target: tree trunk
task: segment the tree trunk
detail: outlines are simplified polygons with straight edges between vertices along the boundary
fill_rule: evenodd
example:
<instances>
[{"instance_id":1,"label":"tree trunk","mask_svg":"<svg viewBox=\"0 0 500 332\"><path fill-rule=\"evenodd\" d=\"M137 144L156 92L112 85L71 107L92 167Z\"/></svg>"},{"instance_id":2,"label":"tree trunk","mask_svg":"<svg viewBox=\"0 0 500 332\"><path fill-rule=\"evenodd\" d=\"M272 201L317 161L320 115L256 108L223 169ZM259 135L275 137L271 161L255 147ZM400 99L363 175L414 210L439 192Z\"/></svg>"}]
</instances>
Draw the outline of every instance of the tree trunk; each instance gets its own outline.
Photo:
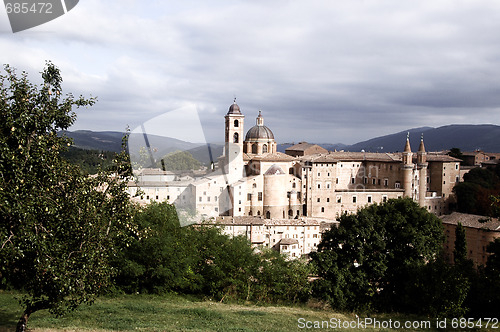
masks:
<instances>
[{"instance_id":1,"label":"tree trunk","mask_svg":"<svg viewBox=\"0 0 500 332\"><path fill-rule=\"evenodd\" d=\"M46 309L50 308L49 307L49 302L47 301L40 301L36 302L32 305L28 304L16 327L16 332L26 332L27 328L27 323L29 318L31 314L39 310Z\"/></svg>"},{"instance_id":2,"label":"tree trunk","mask_svg":"<svg viewBox=\"0 0 500 332\"><path fill-rule=\"evenodd\" d=\"M30 315L31 313L29 308L27 308L24 312L20 319L19 319L18 323L16 327L16 332L26 332L27 323Z\"/></svg>"}]
</instances>

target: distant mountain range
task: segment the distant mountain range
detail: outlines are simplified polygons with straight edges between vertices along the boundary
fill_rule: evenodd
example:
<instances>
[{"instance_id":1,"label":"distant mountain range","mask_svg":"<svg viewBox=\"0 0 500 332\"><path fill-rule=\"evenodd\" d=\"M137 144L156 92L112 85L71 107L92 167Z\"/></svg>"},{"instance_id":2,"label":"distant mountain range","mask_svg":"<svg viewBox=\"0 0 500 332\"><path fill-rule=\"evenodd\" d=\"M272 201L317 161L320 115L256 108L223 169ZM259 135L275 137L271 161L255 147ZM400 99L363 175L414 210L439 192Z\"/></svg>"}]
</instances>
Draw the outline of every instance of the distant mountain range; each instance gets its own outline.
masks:
<instances>
[{"instance_id":1,"label":"distant mountain range","mask_svg":"<svg viewBox=\"0 0 500 332\"><path fill-rule=\"evenodd\" d=\"M335 150L377 152L397 152L403 150L407 134L409 131L412 150L417 151L422 133L427 151L438 151L450 149L456 147L464 151L472 151L478 149L488 152L500 152L500 126L492 125L449 125L436 128L428 127L414 128L397 133L378 137L351 145L347 145L340 143L333 144L329 143L315 143L331 151ZM159 159L168 153L179 150L188 151L198 160L208 165L210 160L216 161L222 153L223 145L219 143L209 145L210 150L206 145L191 143L171 138L148 134L147 138L155 159ZM65 134L73 139L76 147L87 149L92 149L118 152L121 148L121 141L123 133L110 131L98 132L83 130L76 131L66 131ZM132 154L137 154L141 146L145 146L145 140L142 134L131 134L129 141L129 147ZM294 143L283 143L278 145L278 151L283 152Z\"/></svg>"},{"instance_id":2,"label":"distant mountain range","mask_svg":"<svg viewBox=\"0 0 500 332\"><path fill-rule=\"evenodd\" d=\"M206 145L187 142L172 138L161 136L148 134L147 137L148 144L146 144L146 138L141 134L134 133L129 135L128 145L128 149L133 159L140 158L141 152L141 148L149 145L151 147L152 155L155 160L159 160L168 153L176 151L189 151L193 156L196 159L208 166L211 160L216 161L219 156L222 155L223 148L223 144L212 144ZM76 131L65 131L64 134L73 139L75 148L90 149L117 152L121 151L121 143L124 133L110 131L100 132L96 132L85 130L80 130ZM146 157L149 158L146 151L141 153L146 153Z\"/></svg>"},{"instance_id":3,"label":"distant mountain range","mask_svg":"<svg viewBox=\"0 0 500 332\"><path fill-rule=\"evenodd\" d=\"M492 125L449 125L436 128L426 127L412 129L394 134L378 137L349 146L345 149L352 151L373 151L394 152L403 150L406 139L407 132L410 132L410 140L412 151L417 151L420 141L421 134L423 134L425 145L427 151L438 151L450 149L454 147L461 149L463 151L471 151L479 149L488 152L500 152L500 126Z\"/></svg>"}]
</instances>

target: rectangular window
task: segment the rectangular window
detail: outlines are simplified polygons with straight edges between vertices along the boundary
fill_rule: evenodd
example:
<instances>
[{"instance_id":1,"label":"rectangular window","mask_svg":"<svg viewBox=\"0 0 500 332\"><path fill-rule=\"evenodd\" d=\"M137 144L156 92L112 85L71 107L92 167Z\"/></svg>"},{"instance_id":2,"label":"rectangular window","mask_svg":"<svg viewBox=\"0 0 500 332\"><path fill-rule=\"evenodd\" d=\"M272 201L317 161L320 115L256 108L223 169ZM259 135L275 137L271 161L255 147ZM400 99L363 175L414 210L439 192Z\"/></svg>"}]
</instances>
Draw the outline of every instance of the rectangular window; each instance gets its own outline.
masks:
<instances>
[{"instance_id":1,"label":"rectangular window","mask_svg":"<svg viewBox=\"0 0 500 332\"><path fill-rule=\"evenodd\" d=\"M199 200L199 202L202 202L202 197L200 195Z\"/></svg>"},{"instance_id":2,"label":"rectangular window","mask_svg":"<svg viewBox=\"0 0 500 332\"><path fill-rule=\"evenodd\" d=\"M330 202L330 198L327 198L327 202Z\"/></svg>"},{"instance_id":3,"label":"rectangular window","mask_svg":"<svg viewBox=\"0 0 500 332\"><path fill-rule=\"evenodd\" d=\"M317 198L317 202L320 202L320 198Z\"/></svg>"},{"instance_id":4,"label":"rectangular window","mask_svg":"<svg viewBox=\"0 0 500 332\"><path fill-rule=\"evenodd\" d=\"M207 202L210 202L210 196L207 197Z\"/></svg>"},{"instance_id":5,"label":"rectangular window","mask_svg":"<svg viewBox=\"0 0 500 332\"><path fill-rule=\"evenodd\" d=\"M372 203L372 196L368 196L367 199L368 203Z\"/></svg>"},{"instance_id":6,"label":"rectangular window","mask_svg":"<svg viewBox=\"0 0 500 332\"><path fill-rule=\"evenodd\" d=\"M250 201L251 199L251 193L248 193L247 196L247 200Z\"/></svg>"},{"instance_id":7,"label":"rectangular window","mask_svg":"<svg viewBox=\"0 0 500 332\"><path fill-rule=\"evenodd\" d=\"M384 202L387 202L387 196L384 195L382 198L383 203Z\"/></svg>"},{"instance_id":8,"label":"rectangular window","mask_svg":"<svg viewBox=\"0 0 500 332\"><path fill-rule=\"evenodd\" d=\"M262 201L262 196L263 198L262 193L262 192L258 192L258 201Z\"/></svg>"},{"instance_id":9,"label":"rectangular window","mask_svg":"<svg viewBox=\"0 0 500 332\"><path fill-rule=\"evenodd\" d=\"M355 179L353 176L351 179L351 183L354 184L355 183Z\"/></svg>"},{"instance_id":10,"label":"rectangular window","mask_svg":"<svg viewBox=\"0 0 500 332\"><path fill-rule=\"evenodd\" d=\"M317 186L318 189L321 189L321 183L318 183Z\"/></svg>"},{"instance_id":11,"label":"rectangular window","mask_svg":"<svg viewBox=\"0 0 500 332\"><path fill-rule=\"evenodd\" d=\"M372 180L372 184L375 185L376 185L376 180L374 177Z\"/></svg>"},{"instance_id":12,"label":"rectangular window","mask_svg":"<svg viewBox=\"0 0 500 332\"><path fill-rule=\"evenodd\" d=\"M384 179L384 186L386 186L387 188L388 184L388 179Z\"/></svg>"},{"instance_id":13,"label":"rectangular window","mask_svg":"<svg viewBox=\"0 0 500 332\"><path fill-rule=\"evenodd\" d=\"M339 184L339 178L336 178L336 184Z\"/></svg>"},{"instance_id":14,"label":"rectangular window","mask_svg":"<svg viewBox=\"0 0 500 332\"><path fill-rule=\"evenodd\" d=\"M321 212L324 213L325 212L325 208L323 207L321 207Z\"/></svg>"},{"instance_id":15,"label":"rectangular window","mask_svg":"<svg viewBox=\"0 0 500 332\"><path fill-rule=\"evenodd\" d=\"M342 201L342 197L341 196L337 196L336 200L337 198L337 203L341 203Z\"/></svg>"},{"instance_id":16,"label":"rectangular window","mask_svg":"<svg viewBox=\"0 0 500 332\"><path fill-rule=\"evenodd\" d=\"M352 197L352 202L355 203L357 202L357 197L355 196Z\"/></svg>"}]
</instances>

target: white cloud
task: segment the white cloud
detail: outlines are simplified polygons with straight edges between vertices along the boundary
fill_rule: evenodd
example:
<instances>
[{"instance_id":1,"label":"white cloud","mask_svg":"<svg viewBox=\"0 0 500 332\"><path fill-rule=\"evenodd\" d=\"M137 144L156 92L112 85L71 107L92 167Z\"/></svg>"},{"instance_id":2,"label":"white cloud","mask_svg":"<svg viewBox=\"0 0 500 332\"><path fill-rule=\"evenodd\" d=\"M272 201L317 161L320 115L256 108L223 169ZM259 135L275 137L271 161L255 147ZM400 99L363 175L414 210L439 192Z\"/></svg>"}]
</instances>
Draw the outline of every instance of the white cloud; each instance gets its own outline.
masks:
<instances>
[{"instance_id":1,"label":"white cloud","mask_svg":"<svg viewBox=\"0 0 500 332\"><path fill-rule=\"evenodd\" d=\"M499 123L496 113L500 106L500 34L500 2L492 0L428 1L413 2L390 0L330 1L209 1L185 1L178 3L159 1L105 1L89 0L82 2L66 15L40 27L16 34L0 33L2 61L36 75L48 58L60 67L69 91L99 96L99 102L91 111L80 112L75 129L123 130L127 124L134 126L165 112L191 103L196 104L209 141L223 140L223 117L235 94L250 126L260 108L264 111L266 122L274 131L278 141L300 140L349 143L412 127L445 125L451 123Z\"/></svg>"}]
</instances>

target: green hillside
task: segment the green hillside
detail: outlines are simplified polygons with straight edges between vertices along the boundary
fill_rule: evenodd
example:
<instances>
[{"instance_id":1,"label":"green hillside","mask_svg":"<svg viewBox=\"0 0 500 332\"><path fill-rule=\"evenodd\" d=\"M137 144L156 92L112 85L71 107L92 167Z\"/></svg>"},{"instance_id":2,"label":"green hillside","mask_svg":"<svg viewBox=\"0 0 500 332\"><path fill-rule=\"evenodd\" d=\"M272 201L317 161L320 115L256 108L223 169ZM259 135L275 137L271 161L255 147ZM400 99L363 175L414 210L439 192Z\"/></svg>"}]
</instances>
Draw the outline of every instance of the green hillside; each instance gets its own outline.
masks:
<instances>
[{"instance_id":1,"label":"green hillside","mask_svg":"<svg viewBox=\"0 0 500 332\"><path fill-rule=\"evenodd\" d=\"M129 295L112 298L99 298L93 306L81 306L75 311L58 319L44 311L34 313L30 319L30 332L53 331L129 331L133 330L148 331L241 331L245 332L258 331L295 331L312 330L331 331L335 324L356 324L361 323L360 328L342 328L343 331L386 331L391 329L374 327L365 325L366 319L394 326L398 324L421 324L429 322L433 328L425 331L434 331L435 319L395 315L371 315L367 317L360 314L358 319L354 313L337 313L327 309L319 309L312 306L260 306L252 304L228 304L176 295L155 296L151 295ZM11 331L15 326L21 308L16 300L17 294L0 291L0 332ZM305 328L321 323L326 328Z\"/></svg>"}]
</instances>

